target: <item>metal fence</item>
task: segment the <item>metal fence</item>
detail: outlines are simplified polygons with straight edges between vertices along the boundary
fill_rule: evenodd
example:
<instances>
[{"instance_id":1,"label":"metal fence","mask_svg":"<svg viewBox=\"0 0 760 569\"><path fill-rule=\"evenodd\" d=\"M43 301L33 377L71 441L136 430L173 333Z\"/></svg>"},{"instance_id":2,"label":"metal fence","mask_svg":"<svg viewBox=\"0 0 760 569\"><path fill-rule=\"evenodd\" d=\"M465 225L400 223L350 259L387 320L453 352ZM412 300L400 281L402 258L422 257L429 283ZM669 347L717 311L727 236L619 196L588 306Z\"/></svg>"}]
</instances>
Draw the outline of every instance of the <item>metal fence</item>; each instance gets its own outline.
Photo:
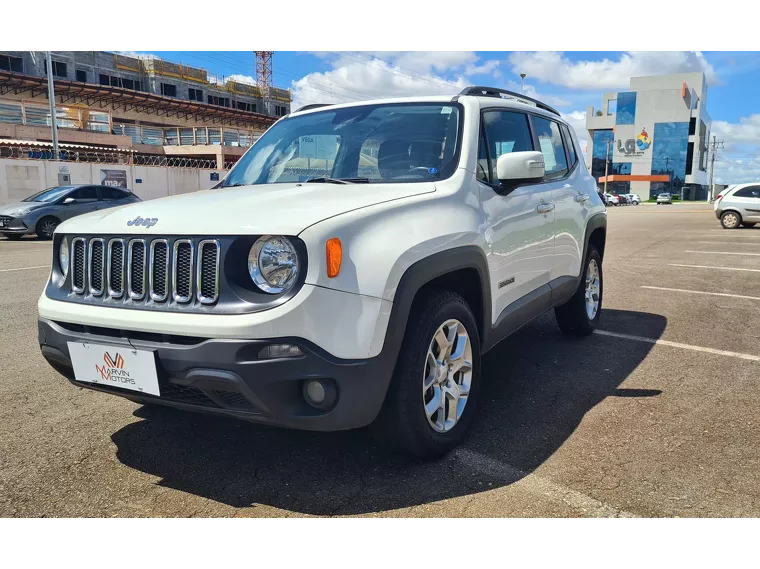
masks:
<instances>
[{"instance_id":1,"label":"metal fence","mask_svg":"<svg viewBox=\"0 0 760 569\"><path fill-rule=\"evenodd\" d=\"M174 168L218 170L216 159L207 159L184 157L179 157L99 151L94 151L78 149L59 149L59 161L68 162L150 166ZM53 149L27 146L0 146L0 159L37 160L54 160ZM223 170L228 170L234 165L235 161L225 161Z\"/></svg>"}]
</instances>

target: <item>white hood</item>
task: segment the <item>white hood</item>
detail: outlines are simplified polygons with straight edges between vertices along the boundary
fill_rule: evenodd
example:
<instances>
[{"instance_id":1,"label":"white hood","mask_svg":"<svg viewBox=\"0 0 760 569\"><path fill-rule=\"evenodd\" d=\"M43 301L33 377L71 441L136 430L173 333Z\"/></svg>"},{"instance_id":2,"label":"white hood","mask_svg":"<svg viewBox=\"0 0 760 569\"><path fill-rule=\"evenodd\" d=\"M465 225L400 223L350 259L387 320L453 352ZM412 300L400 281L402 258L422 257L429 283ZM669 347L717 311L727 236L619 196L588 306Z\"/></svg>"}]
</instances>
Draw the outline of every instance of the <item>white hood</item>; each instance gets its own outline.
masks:
<instances>
[{"instance_id":1,"label":"white hood","mask_svg":"<svg viewBox=\"0 0 760 569\"><path fill-rule=\"evenodd\" d=\"M59 225L57 233L82 234L223 235L260 234L297 235L306 228L322 220L353 210L384 202L435 191L433 182L402 184L358 184L298 183L261 185L208 190L137 203L78 216ZM139 217L157 221L153 224L126 224Z\"/></svg>"}]
</instances>

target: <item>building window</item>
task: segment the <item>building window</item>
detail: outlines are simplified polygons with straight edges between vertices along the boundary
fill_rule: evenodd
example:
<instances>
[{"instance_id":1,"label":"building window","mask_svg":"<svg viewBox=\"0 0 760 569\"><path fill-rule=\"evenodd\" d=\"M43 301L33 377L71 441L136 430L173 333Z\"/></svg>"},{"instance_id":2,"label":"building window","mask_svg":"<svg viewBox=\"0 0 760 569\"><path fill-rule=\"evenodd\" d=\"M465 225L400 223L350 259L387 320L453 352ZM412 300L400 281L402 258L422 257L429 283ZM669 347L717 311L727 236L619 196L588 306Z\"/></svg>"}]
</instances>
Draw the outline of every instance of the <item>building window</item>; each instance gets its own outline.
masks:
<instances>
[{"instance_id":1,"label":"building window","mask_svg":"<svg viewBox=\"0 0 760 569\"><path fill-rule=\"evenodd\" d=\"M171 84L161 83L161 95L171 97L176 97L176 86Z\"/></svg>"},{"instance_id":2,"label":"building window","mask_svg":"<svg viewBox=\"0 0 760 569\"><path fill-rule=\"evenodd\" d=\"M593 133L593 149L591 174L596 180L605 175L605 158L608 163L608 173L612 168L613 146L614 135L612 130L595 130ZM609 143L609 152L606 150Z\"/></svg>"},{"instance_id":3,"label":"building window","mask_svg":"<svg viewBox=\"0 0 760 569\"><path fill-rule=\"evenodd\" d=\"M230 107L230 99L228 98L208 95L208 104L212 104L217 106L226 107Z\"/></svg>"},{"instance_id":4,"label":"building window","mask_svg":"<svg viewBox=\"0 0 760 569\"><path fill-rule=\"evenodd\" d=\"M653 142L651 174L656 175L668 175L670 180L661 190L678 193L685 181L688 146L688 136L689 122L668 122L666 123L655 123ZM652 194L658 190L650 190L650 197L657 197Z\"/></svg>"},{"instance_id":5,"label":"building window","mask_svg":"<svg viewBox=\"0 0 760 569\"><path fill-rule=\"evenodd\" d=\"M619 174L630 175L631 171L632 163L630 162L613 162L612 167L609 173L612 174Z\"/></svg>"},{"instance_id":6,"label":"building window","mask_svg":"<svg viewBox=\"0 0 760 569\"><path fill-rule=\"evenodd\" d=\"M251 103L241 102L239 101L235 104L237 104L237 109L249 112L256 112L256 107L255 103Z\"/></svg>"},{"instance_id":7,"label":"building window","mask_svg":"<svg viewBox=\"0 0 760 569\"><path fill-rule=\"evenodd\" d=\"M197 101L201 102L203 101L203 97L202 90L199 89L189 88L189 100Z\"/></svg>"},{"instance_id":8,"label":"building window","mask_svg":"<svg viewBox=\"0 0 760 569\"><path fill-rule=\"evenodd\" d=\"M87 74L85 70L76 70L76 81L86 83L87 81Z\"/></svg>"},{"instance_id":9,"label":"building window","mask_svg":"<svg viewBox=\"0 0 760 569\"><path fill-rule=\"evenodd\" d=\"M692 173L692 166L694 155L694 143L689 141L687 149L686 161L685 174L690 176Z\"/></svg>"},{"instance_id":10,"label":"building window","mask_svg":"<svg viewBox=\"0 0 760 569\"><path fill-rule=\"evenodd\" d=\"M636 92L627 92L625 93L618 93L616 116L616 124L620 125L627 124L634 124L635 120L636 100Z\"/></svg>"},{"instance_id":11,"label":"building window","mask_svg":"<svg viewBox=\"0 0 760 569\"><path fill-rule=\"evenodd\" d=\"M689 125L689 135L694 135L696 132L696 117L692 117L690 120Z\"/></svg>"},{"instance_id":12,"label":"building window","mask_svg":"<svg viewBox=\"0 0 760 569\"><path fill-rule=\"evenodd\" d=\"M23 73L23 62L21 58L12 56L0 55L0 70Z\"/></svg>"},{"instance_id":13,"label":"building window","mask_svg":"<svg viewBox=\"0 0 760 569\"><path fill-rule=\"evenodd\" d=\"M106 86L110 85L110 76L104 74L100 74L99 77L99 84L102 85L106 85Z\"/></svg>"},{"instance_id":14,"label":"building window","mask_svg":"<svg viewBox=\"0 0 760 569\"><path fill-rule=\"evenodd\" d=\"M67 77L67 68L66 64L62 62L52 61L53 75L57 77Z\"/></svg>"}]
</instances>

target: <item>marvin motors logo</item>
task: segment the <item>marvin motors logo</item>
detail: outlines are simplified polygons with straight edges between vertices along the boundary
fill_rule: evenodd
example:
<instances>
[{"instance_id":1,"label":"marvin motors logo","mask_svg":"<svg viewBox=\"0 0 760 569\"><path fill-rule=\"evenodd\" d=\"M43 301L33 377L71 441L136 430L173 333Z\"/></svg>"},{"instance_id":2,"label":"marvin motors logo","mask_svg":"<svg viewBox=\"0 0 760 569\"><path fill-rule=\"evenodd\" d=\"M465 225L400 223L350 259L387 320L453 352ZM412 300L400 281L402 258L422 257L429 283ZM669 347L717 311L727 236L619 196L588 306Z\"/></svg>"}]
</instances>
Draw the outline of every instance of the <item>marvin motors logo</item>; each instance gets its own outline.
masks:
<instances>
[{"instance_id":1,"label":"marvin motors logo","mask_svg":"<svg viewBox=\"0 0 760 569\"><path fill-rule=\"evenodd\" d=\"M135 384L135 380L131 378L129 372L123 369L125 363L122 355L116 353L113 357L105 351L104 356L104 366L95 365L97 371L100 375L102 380L117 383L124 383Z\"/></svg>"},{"instance_id":2,"label":"marvin motors logo","mask_svg":"<svg viewBox=\"0 0 760 569\"><path fill-rule=\"evenodd\" d=\"M143 226L149 228L153 226L158 222L158 218L143 218L139 216L132 220L128 221L127 224L129 226Z\"/></svg>"}]
</instances>

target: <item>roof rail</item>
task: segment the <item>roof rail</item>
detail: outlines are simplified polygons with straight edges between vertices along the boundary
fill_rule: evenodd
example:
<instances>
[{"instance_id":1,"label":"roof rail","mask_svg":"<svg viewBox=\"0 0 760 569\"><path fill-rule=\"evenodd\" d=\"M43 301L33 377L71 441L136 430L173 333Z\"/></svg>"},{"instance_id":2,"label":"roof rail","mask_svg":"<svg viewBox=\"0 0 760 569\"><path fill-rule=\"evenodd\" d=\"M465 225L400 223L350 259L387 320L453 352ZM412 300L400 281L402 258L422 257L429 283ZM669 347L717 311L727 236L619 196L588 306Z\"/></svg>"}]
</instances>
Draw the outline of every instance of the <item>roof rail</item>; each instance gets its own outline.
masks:
<instances>
[{"instance_id":1,"label":"roof rail","mask_svg":"<svg viewBox=\"0 0 760 569\"><path fill-rule=\"evenodd\" d=\"M537 107L550 112L558 116L561 116L559 112L550 106L535 99L521 94L498 88L479 86L471 86L464 89L460 92L458 96L470 95L471 96L481 96L502 98L502 95L506 95L506 98L511 98L521 102L534 105Z\"/></svg>"},{"instance_id":2,"label":"roof rail","mask_svg":"<svg viewBox=\"0 0 760 569\"><path fill-rule=\"evenodd\" d=\"M310 110L323 107L332 106L332 104L310 104L299 108L294 112L300 112L308 110Z\"/></svg>"}]
</instances>

